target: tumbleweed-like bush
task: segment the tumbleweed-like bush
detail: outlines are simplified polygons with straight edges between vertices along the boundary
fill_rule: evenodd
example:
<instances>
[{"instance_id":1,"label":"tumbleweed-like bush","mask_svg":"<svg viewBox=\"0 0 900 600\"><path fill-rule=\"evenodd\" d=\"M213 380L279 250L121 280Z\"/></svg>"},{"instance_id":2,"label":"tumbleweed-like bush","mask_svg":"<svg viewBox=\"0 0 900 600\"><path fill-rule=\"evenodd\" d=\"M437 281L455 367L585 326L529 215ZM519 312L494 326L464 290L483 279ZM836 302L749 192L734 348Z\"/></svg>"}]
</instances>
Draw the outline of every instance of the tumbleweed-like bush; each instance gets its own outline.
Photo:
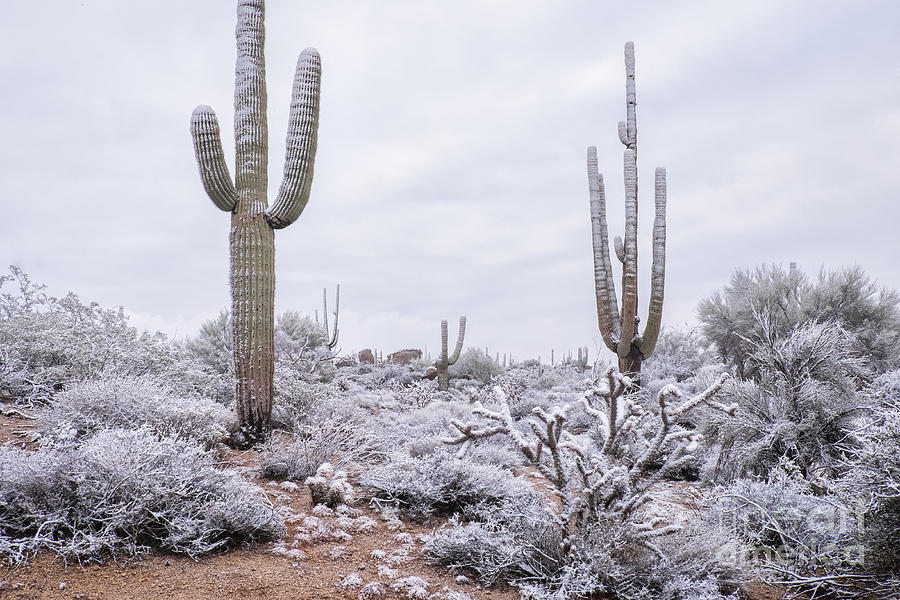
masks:
<instances>
[{"instance_id":1,"label":"tumbleweed-like bush","mask_svg":"<svg viewBox=\"0 0 900 600\"><path fill-rule=\"evenodd\" d=\"M177 395L163 378L156 376L123 376L109 375L93 380L83 381L56 395L45 420L48 434L52 436L73 432L78 436L88 435L103 429L132 429L145 428L162 437L176 437L193 440L207 447L226 440L230 431L236 427L236 421L230 410L210 399Z\"/></svg>"},{"instance_id":2,"label":"tumbleweed-like bush","mask_svg":"<svg viewBox=\"0 0 900 600\"><path fill-rule=\"evenodd\" d=\"M284 534L283 522L259 488L244 480L237 472L218 468L214 456L196 444L183 439L160 437L145 429L136 431L104 430L82 440L57 440L31 452L6 446L0 447L0 554L9 565L24 563L39 550L47 550L67 559L84 560L143 553L155 548L197 556L247 542L268 541Z\"/></svg>"},{"instance_id":3,"label":"tumbleweed-like bush","mask_svg":"<svg viewBox=\"0 0 900 600\"><path fill-rule=\"evenodd\" d=\"M265 478L303 482L309 477L313 476L321 465L327 462L340 469L371 462L384 454L381 440L362 427L358 420L348 420L332 417L325 417L308 423L296 426L285 442L276 438L270 441L264 448L260 456L261 472Z\"/></svg>"},{"instance_id":4,"label":"tumbleweed-like bush","mask_svg":"<svg viewBox=\"0 0 900 600\"><path fill-rule=\"evenodd\" d=\"M376 501L396 504L405 514L416 519L432 515L451 515L458 512L465 514L474 506L497 504L510 498L517 498L522 504L537 495L529 484L509 472L490 465L481 465L462 460L444 451L416 457L400 454L394 456L383 465L374 468L360 476L360 483Z\"/></svg>"}]
</instances>

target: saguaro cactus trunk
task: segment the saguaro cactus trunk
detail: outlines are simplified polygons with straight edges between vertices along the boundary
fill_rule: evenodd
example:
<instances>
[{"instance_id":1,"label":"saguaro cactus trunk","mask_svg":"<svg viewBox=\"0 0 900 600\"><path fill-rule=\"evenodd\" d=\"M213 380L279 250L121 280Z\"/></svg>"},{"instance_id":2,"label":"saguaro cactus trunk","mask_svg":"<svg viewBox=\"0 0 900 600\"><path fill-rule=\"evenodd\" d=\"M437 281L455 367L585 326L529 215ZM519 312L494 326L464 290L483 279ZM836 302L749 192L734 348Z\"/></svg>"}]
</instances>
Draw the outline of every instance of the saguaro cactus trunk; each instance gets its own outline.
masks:
<instances>
[{"instance_id":1,"label":"saguaro cactus trunk","mask_svg":"<svg viewBox=\"0 0 900 600\"><path fill-rule=\"evenodd\" d=\"M435 363L438 373L437 378L439 391L449 391L449 367L457 362L462 349L465 334L466 320L466 316L460 316L458 337L453 354L448 356L448 323L445 319L441 321L441 358Z\"/></svg>"},{"instance_id":2,"label":"saguaro cactus trunk","mask_svg":"<svg viewBox=\"0 0 900 600\"><path fill-rule=\"evenodd\" d=\"M210 107L201 104L192 113L191 130L202 182L207 193L217 207L231 214L230 243L230 275L236 383L235 407L243 432L249 442L264 438L269 431L273 394L274 350L274 230L288 226L300 216L308 200L312 180L317 138L321 68L320 57L314 48L302 50L297 63L290 108L283 181L272 207L267 204L267 185L268 139L264 47L264 0L239 0L237 7L234 125L236 140L235 181L231 179L222 148L217 117Z\"/></svg>"},{"instance_id":3,"label":"saguaro cactus trunk","mask_svg":"<svg viewBox=\"0 0 900 600\"><path fill-rule=\"evenodd\" d=\"M615 252L622 265L622 307L619 311L610 257L608 232L606 220L606 204L603 177L599 174L596 147L590 146L587 152L587 162L594 256L594 277L599 326L605 345L618 356L620 371L636 378L640 375L642 361L653 352L659 335L663 302L665 271L665 247L666 173L664 168L657 168L655 174L655 215L653 241L653 256L650 297L647 322L642 336L639 332L637 281L637 227L638 205L636 102L634 49L632 41L625 44L626 88L626 121L619 122L618 129L619 137L624 146L625 216L624 242L617 236L614 241Z\"/></svg>"}]
</instances>

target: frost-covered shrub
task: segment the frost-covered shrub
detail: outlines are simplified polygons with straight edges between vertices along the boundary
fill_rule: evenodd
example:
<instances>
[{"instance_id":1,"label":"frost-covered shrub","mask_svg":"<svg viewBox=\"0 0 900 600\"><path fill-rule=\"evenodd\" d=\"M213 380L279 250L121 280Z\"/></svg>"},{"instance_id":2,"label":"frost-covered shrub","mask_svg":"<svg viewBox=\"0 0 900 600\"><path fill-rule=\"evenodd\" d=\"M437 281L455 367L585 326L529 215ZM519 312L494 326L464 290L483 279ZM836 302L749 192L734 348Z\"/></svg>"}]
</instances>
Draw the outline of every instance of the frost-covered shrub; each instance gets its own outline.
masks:
<instances>
[{"instance_id":1,"label":"frost-covered shrub","mask_svg":"<svg viewBox=\"0 0 900 600\"><path fill-rule=\"evenodd\" d=\"M109 375L93 380L83 381L56 395L45 418L47 432L51 435L69 435L70 431L81 437L103 429L134 429L145 428L160 436L190 439L207 446L224 441L237 424L231 411L211 399L177 396L168 383L158 376L147 375L138 377Z\"/></svg>"},{"instance_id":2,"label":"frost-covered shrub","mask_svg":"<svg viewBox=\"0 0 900 600\"><path fill-rule=\"evenodd\" d=\"M900 588L900 580L886 572L897 555L893 547L876 545L870 534L881 535L886 531L879 528L871 530L866 507L857 503L852 494L846 497L814 493L796 466L785 459L767 480L741 480L728 487L713 490L712 513L744 543L743 549L735 556L744 568L760 571L767 579L781 582L793 594L809 593L815 598L896 598ZM898 540L894 530L893 544Z\"/></svg>"},{"instance_id":3,"label":"frost-covered shrub","mask_svg":"<svg viewBox=\"0 0 900 600\"><path fill-rule=\"evenodd\" d=\"M305 483L310 491L312 503L316 505L322 504L332 508L342 504L352 504L354 497L353 488L347 480L347 472L342 470L335 470L331 464L326 462L319 466L314 476L306 478Z\"/></svg>"},{"instance_id":4,"label":"frost-covered shrub","mask_svg":"<svg viewBox=\"0 0 900 600\"><path fill-rule=\"evenodd\" d=\"M282 521L260 490L234 471L217 469L215 457L198 445L183 439L161 438L148 430L128 431L106 429L78 442L63 439L32 452L0 446L0 555L11 564L20 564L40 550L48 550L62 556L79 559L98 559L117 554L134 555L155 548L196 556L247 541L268 541L285 533Z\"/></svg>"},{"instance_id":5,"label":"frost-covered shrub","mask_svg":"<svg viewBox=\"0 0 900 600\"><path fill-rule=\"evenodd\" d=\"M474 506L485 504L497 504L512 497L523 503L533 501L536 494L529 484L520 478L513 477L511 473L492 466L476 464L461 460L444 451L414 458L404 455L396 455L388 462L372 469L360 476L360 483L372 497L379 501L395 503L408 515L417 518L435 514L447 515L459 512L465 513Z\"/></svg>"},{"instance_id":6,"label":"frost-covered shrub","mask_svg":"<svg viewBox=\"0 0 900 600\"><path fill-rule=\"evenodd\" d=\"M855 444L859 420L867 404L857 397L857 388L868 375L865 361L853 351L853 337L835 323L811 323L780 335L768 315L757 313L760 333L758 338L746 338L749 349L744 366L752 366L756 373L756 379L735 382L723 390L721 397L738 405L740 410L735 419L721 420L711 419L707 424L707 433L713 434L721 448L716 475L726 479L748 474L765 476L784 455L792 459L808 478L836 474L846 448Z\"/></svg>"},{"instance_id":7,"label":"frost-covered shrub","mask_svg":"<svg viewBox=\"0 0 900 600\"><path fill-rule=\"evenodd\" d=\"M870 385L862 394L863 398L875 406L861 430L861 444L853 451L846 464L846 474L839 484L842 495L865 513L864 527L859 536L865 547L868 568L879 570L886 570L900 575L900 371L894 371L883 375Z\"/></svg>"},{"instance_id":8,"label":"frost-covered shrub","mask_svg":"<svg viewBox=\"0 0 900 600\"><path fill-rule=\"evenodd\" d=\"M476 511L466 523L454 519L434 534L425 545L424 552L431 562L475 575L483 583L490 584L499 580L508 581L519 587L522 597L543 600L567 600L571 598L609 597L628 599L668 598L673 600L701 598L712 600L731 598L739 579L735 570L727 563L717 558L717 551L731 541L712 524L703 523L657 538L654 550L643 544L620 522L601 522L579 532L577 538L566 543L544 507L535 505L501 505ZM694 595L702 590L705 595Z\"/></svg>"},{"instance_id":9,"label":"frost-covered shrub","mask_svg":"<svg viewBox=\"0 0 900 600\"><path fill-rule=\"evenodd\" d=\"M470 348L461 354L456 363L449 367L450 374L452 378L459 378L478 381L483 384L487 384L491 382L493 378L497 377L503 373L504 369L492 358L479 349Z\"/></svg>"},{"instance_id":10,"label":"frost-covered shrub","mask_svg":"<svg viewBox=\"0 0 900 600\"><path fill-rule=\"evenodd\" d=\"M737 270L727 285L699 304L698 311L704 336L715 348L719 356L735 368L740 378L754 375L754 365L747 363L747 359L754 350L747 340L757 338L762 332L755 313L768 312L776 338L783 338L796 328L811 323L836 323L853 335L858 345L857 351L870 359L873 367L880 371L896 368L900 359L900 293L880 286L856 266L838 271L822 271L816 281L811 281L799 270L786 271L778 265L764 266L752 270Z\"/></svg>"},{"instance_id":11,"label":"frost-covered shrub","mask_svg":"<svg viewBox=\"0 0 900 600\"><path fill-rule=\"evenodd\" d=\"M836 499L814 494L794 464L784 459L778 468L773 470L768 479L738 480L729 486L717 488L710 495L715 498L711 509L732 532L747 545L750 555L739 558L759 565L779 569L777 573L782 574L784 568L799 572L844 570L861 559L861 547L854 543L858 522L855 514Z\"/></svg>"},{"instance_id":12,"label":"frost-covered shrub","mask_svg":"<svg viewBox=\"0 0 900 600\"><path fill-rule=\"evenodd\" d=\"M276 362L274 380L275 392L273 401L272 418L273 425L280 428L291 430L295 429L310 420L310 415L315 411L316 407L327 402L335 397L336 391L334 387L325 383L310 381L302 374L293 369Z\"/></svg>"},{"instance_id":13,"label":"frost-covered shrub","mask_svg":"<svg viewBox=\"0 0 900 600\"><path fill-rule=\"evenodd\" d=\"M123 309L106 309L95 303L85 304L73 293L59 299L46 295L43 286L33 284L25 272L10 266L10 275L0 276L0 349L0 371L5 375L0 390L27 402L46 401L67 384L111 372L134 375L153 373L175 374L180 370L183 354L164 334L141 332L130 326Z\"/></svg>"},{"instance_id":14,"label":"frost-covered shrub","mask_svg":"<svg viewBox=\"0 0 900 600\"><path fill-rule=\"evenodd\" d=\"M663 389L657 396L658 412L651 414L624 393L631 382L611 366L602 376L587 382L591 385L581 398L581 409L596 420L601 437L599 444L591 438L574 434L568 420L569 406L555 406L548 410L536 407L528 424L530 433L523 433L512 417L502 389L495 388L495 408L487 408L476 401L472 412L485 421L468 423L450 420L458 435L445 441L449 444L463 444L461 454L472 441L502 435L512 440L521 453L553 487L562 505L555 519L565 538L600 521L630 522L637 509L649 499L647 492L654 482L696 461L695 453L700 447L702 435L679 426L678 419L703 405L732 415L736 406L726 406L711 399L726 379L723 375L705 391L690 399L682 400L682 393L673 386ZM639 530L644 524L635 521L634 526Z\"/></svg>"},{"instance_id":15,"label":"frost-covered shrub","mask_svg":"<svg viewBox=\"0 0 900 600\"><path fill-rule=\"evenodd\" d=\"M356 420L350 421L338 418L324 418L317 421L297 427L290 435L286 445L278 439L271 440L260 455L261 472L264 477L302 482L313 475L322 464L327 462L339 468L346 468L355 464L369 462L383 454L380 440L374 436Z\"/></svg>"}]
</instances>

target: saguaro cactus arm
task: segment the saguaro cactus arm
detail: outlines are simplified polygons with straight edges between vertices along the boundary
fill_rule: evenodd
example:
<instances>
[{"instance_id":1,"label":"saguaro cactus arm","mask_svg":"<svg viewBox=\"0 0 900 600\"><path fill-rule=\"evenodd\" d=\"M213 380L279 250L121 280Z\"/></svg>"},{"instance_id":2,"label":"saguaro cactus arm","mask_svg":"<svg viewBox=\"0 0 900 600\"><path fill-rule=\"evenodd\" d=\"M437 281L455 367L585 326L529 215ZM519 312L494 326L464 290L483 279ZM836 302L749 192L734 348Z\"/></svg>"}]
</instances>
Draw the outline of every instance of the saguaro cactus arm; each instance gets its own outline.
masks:
<instances>
[{"instance_id":1,"label":"saguaro cactus arm","mask_svg":"<svg viewBox=\"0 0 900 600\"><path fill-rule=\"evenodd\" d=\"M334 326L333 333L329 334L327 300L327 292L326 288L323 288L323 304L324 326L326 337L326 344L329 349L332 350L337 346L339 333L338 324L339 313L340 291L340 286L338 283L336 290L336 296L334 318Z\"/></svg>"},{"instance_id":2,"label":"saguaro cactus arm","mask_svg":"<svg viewBox=\"0 0 900 600\"><path fill-rule=\"evenodd\" d=\"M655 210L653 248L653 258L651 280L651 289L648 313L648 318L642 338L640 350L644 356L648 356L653 352L659 335L662 313L664 293L665 267L666 215L666 172L664 168L657 168L655 172Z\"/></svg>"},{"instance_id":3,"label":"saguaro cactus arm","mask_svg":"<svg viewBox=\"0 0 900 600\"><path fill-rule=\"evenodd\" d=\"M283 178L276 201L265 212L266 221L274 228L278 229L288 226L300 216L308 201L313 175L316 150L320 96L321 62L318 52L313 48L307 48L301 52L297 62L293 87L286 144L286 152Z\"/></svg>"},{"instance_id":4,"label":"saguaro cactus arm","mask_svg":"<svg viewBox=\"0 0 900 600\"><path fill-rule=\"evenodd\" d=\"M596 148L592 146L587 150L587 163L589 186L593 251L594 249L594 275L599 327L605 344L610 350L615 351L619 342L619 322L618 305L610 257L606 211L605 193L602 176L598 172Z\"/></svg>"},{"instance_id":5,"label":"saguaro cactus arm","mask_svg":"<svg viewBox=\"0 0 900 600\"><path fill-rule=\"evenodd\" d=\"M465 335L466 321L466 316L461 316L459 322L458 338L456 344L453 354L447 359L447 365L454 365L457 361L460 355L462 348ZM447 347L446 343L447 339L446 334L447 329L446 325L446 321L442 321L442 339L445 350Z\"/></svg>"},{"instance_id":6,"label":"saguaro cactus arm","mask_svg":"<svg viewBox=\"0 0 900 600\"><path fill-rule=\"evenodd\" d=\"M229 212L233 211L237 203L238 198L233 181L230 175L222 147L218 121L215 113L211 107L204 105L200 105L193 111L191 119L191 131L195 153L203 186L211 200L219 209Z\"/></svg>"}]
</instances>

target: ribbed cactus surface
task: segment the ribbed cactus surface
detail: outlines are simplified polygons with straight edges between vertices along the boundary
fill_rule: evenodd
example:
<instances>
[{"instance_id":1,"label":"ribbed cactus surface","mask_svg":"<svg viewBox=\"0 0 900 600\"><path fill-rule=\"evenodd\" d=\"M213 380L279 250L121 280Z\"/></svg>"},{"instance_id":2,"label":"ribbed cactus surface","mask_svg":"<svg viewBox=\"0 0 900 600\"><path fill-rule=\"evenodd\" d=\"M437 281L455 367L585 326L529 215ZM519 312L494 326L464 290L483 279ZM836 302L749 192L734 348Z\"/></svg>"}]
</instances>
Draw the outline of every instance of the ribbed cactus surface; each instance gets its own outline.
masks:
<instances>
[{"instance_id":1,"label":"ribbed cactus surface","mask_svg":"<svg viewBox=\"0 0 900 600\"><path fill-rule=\"evenodd\" d=\"M274 352L274 230L288 226L300 216L309 198L317 140L321 63L316 49L308 48L301 52L297 63L291 101L283 180L275 201L269 207L267 195L268 138L264 46L264 24L265 8L263 0L239 0L237 8L234 125L236 140L235 180L231 179L222 148L217 117L210 107L201 105L194 110L190 126L203 187L217 208L231 213L230 244L230 279L232 298L235 373L237 382L235 406L244 433L250 441L265 437L269 430L273 392Z\"/></svg>"},{"instance_id":2,"label":"ribbed cactus surface","mask_svg":"<svg viewBox=\"0 0 900 600\"><path fill-rule=\"evenodd\" d=\"M665 275L666 199L666 174L664 169L657 168L655 174L655 215L653 239L653 256L650 297L647 323L642 335L639 331L637 276L638 179L637 168L637 132L634 49L632 42L627 42L625 48L626 86L626 120L618 123L619 138L625 147L623 162L625 189L625 218L624 241L616 236L613 242L615 253L622 266L622 300L620 312L610 257L610 246L606 216L606 202L603 176L599 174L596 147L588 147L587 163L594 256L594 276L599 328L605 345L619 357L619 371L634 375L640 373L642 360L651 354L655 347L659 333L662 313Z\"/></svg>"},{"instance_id":3,"label":"ribbed cactus surface","mask_svg":"<svg viewBox=\"0 0 900 600\"><path fill-rule=\"evenodd\" d=\"M449 391L449 366L454 365L457 361L461 352L465 335L466 321L466 316L460 316L458 335L455 348L452 355L448 355L448 344L449 340L448 329L448 323L445 319L441 321L441 358L435 363L438 373L437 379L439 391Z\"/></svg>"}]
</instances>

